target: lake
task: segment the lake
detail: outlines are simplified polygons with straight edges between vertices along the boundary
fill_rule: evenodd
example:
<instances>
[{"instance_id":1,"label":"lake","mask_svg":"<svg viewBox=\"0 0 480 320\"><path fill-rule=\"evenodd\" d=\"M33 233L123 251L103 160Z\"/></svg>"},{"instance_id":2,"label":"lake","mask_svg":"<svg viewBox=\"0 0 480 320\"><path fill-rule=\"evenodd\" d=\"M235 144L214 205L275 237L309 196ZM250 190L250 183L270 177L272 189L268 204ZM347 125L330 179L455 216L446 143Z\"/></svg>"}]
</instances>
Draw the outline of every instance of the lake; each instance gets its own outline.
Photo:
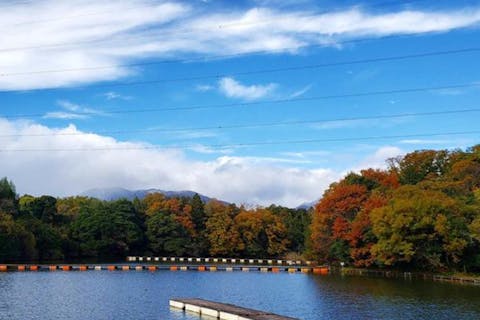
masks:
<instances>
[{"instance_id":1,"label":"lake","mask_svg":"<svg viewBox=\"0 0 480 320\"><path fill-rule=\"evenodd\" d=\"M182 272L160 271L152 272L144 271L138 272L106 271L58 272L18 272L0 273L0 319L67 319L71 320L90 319L200 319L169 308L168 300L173 297L194 297L230 303L303 319L475 319L480 319L480 287L416 280L373 278L333 275L323 276L307 274L244 272L202 272L192 271Z\"/></svg>"}]
</instances>

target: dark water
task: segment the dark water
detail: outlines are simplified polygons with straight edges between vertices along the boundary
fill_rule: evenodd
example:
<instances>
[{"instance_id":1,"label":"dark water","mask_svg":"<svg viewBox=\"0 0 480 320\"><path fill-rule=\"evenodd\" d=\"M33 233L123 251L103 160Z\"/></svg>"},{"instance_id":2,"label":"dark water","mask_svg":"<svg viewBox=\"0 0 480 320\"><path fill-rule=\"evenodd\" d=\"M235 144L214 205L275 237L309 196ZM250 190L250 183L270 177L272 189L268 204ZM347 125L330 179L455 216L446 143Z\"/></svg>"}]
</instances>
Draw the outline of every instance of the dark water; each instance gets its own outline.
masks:
<instances>
[{"instance_id":1,"label":"dark water","mask_svg":"<svg viewBox=\"0 0 480 320\"><path fill-rule=\"evenodd\" d=\"M193 319L200 318L169 309L168 300L172 297L197 297L236 304L305 319L480 319L480 287L418 281L372 278L307 275L303 274L240 272L172 272L168 271L146 272L99 271L77 272L57 272L0 273L0 319Z\"/></svg>"}]
</instances>

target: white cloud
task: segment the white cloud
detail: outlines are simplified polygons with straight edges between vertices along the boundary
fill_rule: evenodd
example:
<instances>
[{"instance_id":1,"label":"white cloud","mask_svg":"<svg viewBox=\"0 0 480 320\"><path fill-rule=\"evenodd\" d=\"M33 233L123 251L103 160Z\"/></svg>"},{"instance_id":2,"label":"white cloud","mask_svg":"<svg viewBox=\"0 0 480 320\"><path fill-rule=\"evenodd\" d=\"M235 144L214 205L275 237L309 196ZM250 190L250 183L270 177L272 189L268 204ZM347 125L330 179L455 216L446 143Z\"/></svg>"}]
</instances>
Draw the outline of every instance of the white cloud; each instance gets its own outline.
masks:
<instances>
[{"instance_id":1,"label":"white cloud","mask_svg":"<svg viewBox=\"0 0 480 320\"><path fill-rule=\"evenodd\" d=\"M0 120L0 134L2 138L2 151L0 155L2 166L2 175L6 175L16 183L18 192L37 195L48 194L60 196L76 194L94 187L156 188L175 190L191 189L224 200L239 203L251 203L263 205L274 203L291 206L318 198L329 184L340 176L334 171L326 168L304 169L283 165L293 165L297 163L288 159L222 156L209 161L199 161L188 159L183 151L175 149L141 149L152 145L147 144L118 141L110 137L94 134L70 135L74 133L81 133L75 126L71 125L64 128L51 128L31 122ZM58 151L26 151L31 149L40 150L45 149ZM42 135L34 137L26 137L21 135ZM109 150L91 150L104 148Z\"/></svg>"},{"instance_id":2,"label":"white cloud","mask_svg":"<svg viewBox=\"0 0 480 320\"><path fill-rule=\"evenodd\" d=\"M267 96L273 93L277 86L276 84L272 83L264 85L245 85L232 78L228 77L223 77L219 82L219 90L228 97L237 98L248 100L254 100L262 98Z\"/></svg>"},{"instance_id":3,"label":"white cloud","mask_svg":"<svg viewBox=\"0 0 480 320\"><path fill-rule=\"evenodd\" d=\"M66 2L45 0L25 3L19 2L2 8L0 15L2 30L0 41L1 90L23 90L81 85L101 81L114 80L141 72L141 67L127 66L135 61L149 57L162 58L237 54L262 51L296 53L300 48L310 45L338 46L340 41L364 37L442 32L479 25L480 20L480 7L471 7L460 10L437 11L425 10L406 10L395 12L368 12L357 7L329 13L323 13L307 9L293 9L285 10L262 7L228 10L214 9L207 11L195 8L184 2L155 2L144 0L111 1L107 0L89 1L74 0ZM59 69L66 69L66 72L51 72ZM33 17L37 22L29 23Z\"/></svg>"},{"instance_id":4,"label":"white cloud","mask_svg":"<svg viewBox=\"0 0 480 320\"><path fill-rule=\"evenodd\" d=\"M13 4L0 10L0 18L2 29L0 40L0 61L3 76L0 76L0 89L9 90L25 90L39 88L48 88L79 85L98 81L113 80L132 74L136 69L119 66L132 58L139 58L149 53L155 39L154 35L148 36L148 27L159 28L163 25L186 14L190 10L186 5L169 2L159 3L143 0L129 0L117 2L105 0L93 1L74 0L66 2L60 2L52 0ZM65 72L48 72L59 69L70 70ZM91 67L106 67L97 69ZM33 24L27 22L34 20ZM62 46L58 44L71 44Z\"/></svg>"},{"instance_id":5,"label":"white cloud","mask_svg":"<svg viewBox=\"0 0 480 320\"><path fill-rule=\"evenodd\" d=\"M406 153L405 151L397 147L393 146L384 146L376 150L373 154L366 157L357 165L352 168L353 171L359 171L363 169L370 168L374 168L383 169L387 168L387 164L386 160Z\"/></svg>"}]
</instances>

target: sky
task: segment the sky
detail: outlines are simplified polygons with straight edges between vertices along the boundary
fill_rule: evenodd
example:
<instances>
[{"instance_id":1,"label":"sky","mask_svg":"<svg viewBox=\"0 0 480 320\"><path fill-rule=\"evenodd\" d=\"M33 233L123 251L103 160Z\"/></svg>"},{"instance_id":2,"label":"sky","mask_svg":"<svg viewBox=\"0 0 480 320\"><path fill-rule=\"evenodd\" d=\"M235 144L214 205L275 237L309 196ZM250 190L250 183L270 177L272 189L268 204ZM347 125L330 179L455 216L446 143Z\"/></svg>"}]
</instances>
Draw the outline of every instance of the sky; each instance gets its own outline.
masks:
<instances>
[{"instance_id":1,"label":"sky","mask_svg":"<svg viewBox=\"0 0 480 320\"><path fill-rule=\"evenodd\" d=\"M131 189L193 190L208 196L239 204L268 205L272 203L291 207L319 199L329 185L349 172L369 167L386 168L385 159L421 149L464 149L479 143L480 93L480 3L476 1L435 1L429 0L393 1L264 0L260 1L172 1L138 0L55 1L51 0L26 1L2 0L0 5L0 174L14 181L20 194L70 196L95 188L121 187Z\"/></svg>"}]
</instances>

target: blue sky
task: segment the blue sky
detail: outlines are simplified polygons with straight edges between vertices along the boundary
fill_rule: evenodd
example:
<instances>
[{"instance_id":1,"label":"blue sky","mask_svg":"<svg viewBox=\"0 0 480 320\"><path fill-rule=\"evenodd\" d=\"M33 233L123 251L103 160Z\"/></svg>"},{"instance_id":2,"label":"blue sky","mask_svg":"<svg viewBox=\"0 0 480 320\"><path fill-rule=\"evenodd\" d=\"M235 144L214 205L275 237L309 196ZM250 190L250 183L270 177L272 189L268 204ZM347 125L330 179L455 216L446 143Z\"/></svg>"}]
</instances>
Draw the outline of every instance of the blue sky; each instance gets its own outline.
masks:
<instances>
[{"instance_id":1,"label":"blue sky","mask_svg":"<svg viewBox=\"0 0 480 320\"><path fill-rule=\"evenodd\" d=\"M62 2L45 0L32 2L4 1L0 4L0 20L4 30L0 36L0 152L1 174L15 180L19 193L70 195L95 187L190 189L232 202L267 205L272 202L292 206L319 198L328 184L349 171L371 166L382 167L385 159L418 149L464 148L478 143L478 130L480 87L480 3L473 1L345 1L269 1L173 1L74 1ZM415 89L386 95L369 93ZM369 118L352 121L324 121L346 118ZM385 61L365 61L392 57L404 58ZM419 113L431 114L399 117L388 116Z\"/></svg>"}]
</instances>

